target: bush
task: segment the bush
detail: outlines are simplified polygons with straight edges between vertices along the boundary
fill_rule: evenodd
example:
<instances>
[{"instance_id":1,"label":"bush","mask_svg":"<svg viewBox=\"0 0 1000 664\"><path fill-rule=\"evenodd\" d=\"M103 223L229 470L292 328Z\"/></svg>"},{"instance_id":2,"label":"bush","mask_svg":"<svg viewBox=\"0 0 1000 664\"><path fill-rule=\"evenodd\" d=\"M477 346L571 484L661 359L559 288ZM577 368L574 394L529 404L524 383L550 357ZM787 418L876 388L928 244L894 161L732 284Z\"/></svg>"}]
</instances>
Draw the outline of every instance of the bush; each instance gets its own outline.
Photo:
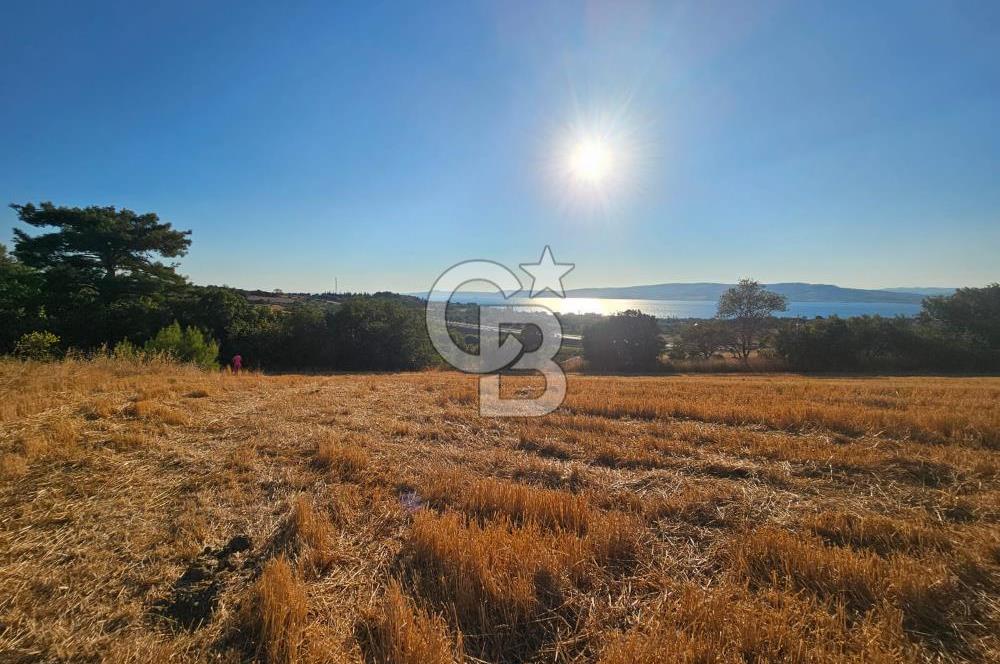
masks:
<instances>
[{"instance_id":1,"label":"bush","mask_svg":"<svg viewBox=\"0 0 1000 664\"><path fill-rule=\"evenodd\" d=\"M932 323L899 317L891 319L865 316L846 319L835 317L808 321L800 320L788 323L777 335L776 350L794 369L812 371L904 370L927 369L945 371L982 371L1000 366L1000 352L985 346L978 337L948 329Z\"/></svg>"},{"instance_id":2,"label":"bush","mask_svg":"<svg viewBox=\"0 0 1000 664\"><path fill-rule=\"evenodd\" d=\"M414 370L428 366L435 359L419 308L406 306L398 300L375 296L354 298L335 308L328 305L312 303L297 304L284 311L260 311L255 316L246 318L234 327L228 344L234 352L239 352L249 365L282 370L318 370L339 369L362 370Z\"/></svg>"},{"instance_id":3,"label":"bush","mask_svg":"<svg viewBox=\"0 0 1000 664\"><path fill-rule=\"evenodd\" d=\"M111 354L115 359L129 361L136 361L144 358L145 354L142 348L138 347L130 341L126 339L115 344Z\"/></svg>"},{"instance_id":4,"label":"bush","mask_svg":"<svg viewBox=\"0 0 1000 664\"><path fill-rule=\"evenodd\" d=\"M335 343L339 367L347 369L400 370L414 370L426 367L433 361L434 355L426 330L425 324L419 310L407 307L397 301L379 298L350 300L342 305L333 318Z\"/></svg>"},{"instance_id":5,"label":"bush","mask_svg":"<svg viewBox=\"0 0 1000 664\"><path fill-rule=\"evenodd\" d=\"M989 348L1000 349L1000 284L994 283L982 288L960 288L952 296L926 298L923 303L923 317L939 323L951 330L974 338Z\"/></svg>"},{"instance_id":6,"label":"bush","mask_svg":"<svg viewBox=\"0 0 1000 664\"><path fill-rule=\"evenodd\" d=\"M227 353L240 353L247 365L280 370L316 370L331 369L335 367L334 339L332 327L332 311L326 306L309 303L292 305L288 310L275 311L259 308L232 328L227 347Z\"/></svg>"},{"instance_id":7,"label":"bush","mask_svg":"<svg viewBox=\"0 0 1000 664\"><path fill-rule=\"evenodd\" d=\"M14 353L18 358L42 361L53 359L57 353L60 341L59 336L47 331L34 331L23 334L16 343Z\"/></svg>"},{"instance_id":8,"label":"bush","mask_svg":"<svg viewBox=\"0 0 1000 664\"><path fill-rule=\"evenodd\" d=\"M586 329L583 336L584 357L592 367L601 370L613 370L636 371L655 369L658 365L658 360L663 344L655 317L645 314L637 310L629 310L602 320Z\"/></svg>"},{"instance_id":9,"label":"bush","mask_svg":"<svg viewBox=\"0 0 1000 664\"><path fill-rule=\"evenodd\" d=\"M721 351L732 347L734 343L734 333L728 321L720 320L705 320L689 324L680 331L678 347L672 351L671 359L683 359L687 357L709 359Z\"/></svg>"},{"instance_id":10,"label":"bush","mask_svg":"<svg viewBox=\"0 0 1000 664\"><path fill-rule=\"evenodd\" d=\"M151 339L146 343L144 348L147 353L162 353L182 362L189 362L207 369L213 369L218 367L219 345L214 339L207 339L200 329L192 327L181 328L180 324L176 322L162 329Z\"/></svg>"}]
</instances>

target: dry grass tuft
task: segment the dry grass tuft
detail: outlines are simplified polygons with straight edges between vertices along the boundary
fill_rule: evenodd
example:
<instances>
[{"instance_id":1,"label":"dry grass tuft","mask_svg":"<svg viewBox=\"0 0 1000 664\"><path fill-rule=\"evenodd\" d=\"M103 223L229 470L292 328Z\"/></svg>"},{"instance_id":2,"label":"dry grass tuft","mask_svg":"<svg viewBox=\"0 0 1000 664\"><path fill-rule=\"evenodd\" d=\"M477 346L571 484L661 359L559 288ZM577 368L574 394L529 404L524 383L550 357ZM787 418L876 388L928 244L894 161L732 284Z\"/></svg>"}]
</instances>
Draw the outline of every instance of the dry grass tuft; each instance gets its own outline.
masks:
<instances>
[{"instance_id":1,"label":"dry grass tuft","mask_svg":"<svg viewBox=\"0 0 1000 664\"><path fill-rule=\"evenodd\" d=\"M149 446L152 441L150 436L141 431L124 430L114 432L109 439L110 446L117 451L127 451L142 448Z\"/></svg>"},{"instance_id":2,"label":"dry grass tuft","mask_svg":"<svg viewBox=\"0 0 1000 664\"><path fill-rule=\"evenodd\" d=\"M538 439L522 435L518 441L518 448L544 456L563 460L567 460L573 458L575 451L572 446L561 441L557 440Z\"/></svg>"},{"instance_id":3,"label":"dry grass tuft","mask_svg":"<svg viewBox=\"0 0 1000 664\"><path fill-rule=\"evenodd\" d=\"M8 453L0 456L0 477L12 479L21 477L28 473L28 463L25 457L16 453Z\"/></svg>"},{"instance_id":4,"label":"dry grass tuft","mask_svg":"<svg viewBox=\"0 0 1000 664\"><path fill-rule=\"evenodd\" d=\"M143 399L134 402L127 407L126 412L130 417L149 421L158 422L170 425L185 425L189 423L189 419L188 415L181 411L174 409L159 402L148 399Z\"/></svg>"},{"instance_id":5,"label":"dry grass tuft","mask_svg":"<svg viewBox=\"0 0 1000 664\"><path fill-rule=\"evenodd\" d=\"M815 542L800 538L786 531L767 526L733 542L731 563L733 571L753 587L787 586L794 591L806 590L819 597L842 603L849 609L858 612L867 611L875 605L884 589L885 563L874 555L843 549L825 547Z\"/></svg>"},{"instance_id":6,"label":"dry grass tuft","mask_svg":"<svg viewBox=\"0 0 1000 664\"><path fill-rule=\"evenodd\" d=\"M241 444L233 449L230 456L230 463L236 471L247 472L253 470L257 462L257 452L255 446L248 444Z\"/></svg>"},{"instance_id":7,"label":"dry grass tuft","mask_svg":"<svg viewBox=\"0 0 1000 664\"><path fill-rule=\"evenodd\" d=\"M421 491L428 501L444 506L449 505L483 522L497 518L506 517L517 524L534 524L547 528L570 531L581 534L585 533L592 515L586 499L582 496L557 490L536 488L521 484L490 479L475 480L468 476L453 472L434 474L422 484Z\"/></svg>"},{"instance_id":8,"label":"dry grass tuft","mask_svg":"<svg viewBox=\"0 0 1000 664\"><path fill-rule=\"evenodd\" d=\"M58 458L71 458L79 456L81 443L81 431L77 421L66 418L59 418L49 424L45 434L47 452ZM30 451L30 446L25 448Z\"/></svg>"},{"instance_id":9,"label":"dry grass tuft","mask_svg":"<svg viewBox=\"0 0 1000 664\"><path fill-rule=\"evenodd\" d=\"M743 496L730 486L721 486L717 484L696 484L686 486L667 496L654 496L640 497L629 500L629 506L632 510L653 519L667 519L681 521L698 526L730 526L741 517Z\"/></svg>"},{"instance_id":10,"label":"dry grass tuft","mask_svg":"<svg viewBox=\"0 0 1000 664\"><path fill-rule=\"evenodd\" d=\"M300 568L306 576L315 576L321 574L328 568L335 558L335 550L334 546L335 530L328 518L317 510L310 495L301 494L295 499L290 517L290 534L298 546L298 560Z\"/></svg>"},{"instance_id":11,"label":"dry grass tuft","mask_svg":"<svg viewBox=\"0 0 1000 664\"><path fill-rule=\"evenodd\" d=\"M710 592L689 584L671 592L657 611L629 634L613 640L603 649L598 664L658 664L665 661L693 664L705 662L781 662L790 664L825 663L859 661L882 663L898 662L903 654L912 652L890 625L865 622L850 626L842 614L830 613L807 598L771 591L756 597L749 597L737 588L727 586Z\"/></svg>"},{"instance_id":12,"label":"dry grass tuft","mask_svg":"<svg viewBox=\"0 0 1000 664\"><path fill-rule=\"evenodd\" d=\"M962 597L954 576L940 565L929 566L906 558L895 558L887 561L872 554L841 548L832 548L767 526L733 544L732 570L753 588L784 588L793 592L804 591L856 615L875 609L899 611L905 631L913 635L928 639L946 648L960 647L954 614Z\"/></svg>"},{"instance_id":13,"label":"dry grass tuft","mask_svg":"<svg viewBox=\"0 0 1000 664\"><path fill-rule=\"evenodd\" d=\"M254 585L242 609L243 626L255 647L256 656L271 664L292 664L297 661L303 644L307 620L307 598L305 588L283 555L268 562L260 577Z\"/></svg>"},{"instance_id":14,"label":"dry grass tuft","mask_svg":"<svg viewBox=\"0 0 1000 664\"><path fill-rule=\"evenodd\" d=\"M368 465L369 461L367 450L357 442L336 438L332 435L317 442L315 453L315 459L318 466L332 470L343 480L357 481L361 479Z\"/></svg>"},{"instance_id":15,"label":"dry grass tuft","mask_svg":"<svg viewBox=\"0 0 1000 664\"><path fill-rule=\"evenodd\" d=\"M439 516L423 511L415 516L408 543L411 568L425 598L451 613L468 638L467 645L476 656L505 657L537 648L544 634L546 617L563 602L564 594L568 588L567 571L582 559L579 541L567 535L547 534L533 526L518 528L507 522L493 522L481 526L452 513Z\"/></svg>"},{"instance_id":16,"label":"dry grass tuft","mask_svg":"<svg viewBox=\"0 0 1000 664\"><path fill-rule=\"evenodd\" d=\"M952 544L946 533L939 528L935 529L909 521L894 519L878 515L859 515L851 513L826 511L806 520L803 525L831 544L869 549L877 553L884 555L902 551L914 553L925 551L945 551L951 548Z\"/></svg>"},{"instance_id":17,"label":"dry grass tuft","mask_svg":"<svg viewBox=\"0 0 1000 664\"><path fill-rule=\"evenodd\" d=\"M105 397L97 399L83 408L83 415L89 419L105 419L110 418L118 414L121 409L119 402L111 398Z\"/></svg>"},{"instance_id":18,"label":"dry grass tuft","mask_svg":"<svg viewBox=\"0 0 1000 664\"><path fill-rule=\"evenodd\" d=\"M595 561L600 565L616 571L628 570L640 561L646 543L645 529L641 521L633 515L611 512L593 520L586 536L585 543Z\"/></svg>"},{"instance_id":19,"label":"dry grass tuft","mask_svg":"<svg viewBox=\"0 0 1000 664\"><path fill-rule=\"evenodd\" d=\"M366 619L362 627L364 634L364 644L371 660L384 664L449 664L463 661L461 643L456 644L449 636L446 621L438 615L434 615L416 606L413 601L405 596L397 583L390 583L380 608Z\"/></svg>"},{"instance_id":20,"label":"dry grass tuft","mask_svg":"<svg viewBox=\"0 0 1000 664\"><path fill-rule=\"evenodd\" d=\"M189 500L181 509L174 520L172 536L176 547L187 558L192 558L200 552L211 532L210 525L199 505L194 500Z\"/></svg>"}]
</instances>

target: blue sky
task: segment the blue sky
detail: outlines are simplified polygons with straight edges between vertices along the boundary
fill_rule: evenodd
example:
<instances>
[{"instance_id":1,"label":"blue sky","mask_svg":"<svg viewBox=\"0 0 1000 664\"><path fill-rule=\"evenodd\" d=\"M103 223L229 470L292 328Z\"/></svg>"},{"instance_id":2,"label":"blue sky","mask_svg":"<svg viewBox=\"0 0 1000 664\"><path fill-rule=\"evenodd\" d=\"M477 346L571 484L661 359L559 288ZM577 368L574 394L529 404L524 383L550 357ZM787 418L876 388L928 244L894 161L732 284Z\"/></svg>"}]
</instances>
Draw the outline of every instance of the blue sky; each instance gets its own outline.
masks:
<instances>
[{"instance_id":1,"label":"blue sky","mask_svg":"<svg viewBox=\"0 0 1000 664\"><path fill-rule=\"evenodd\" d=\"M731 281L748 274L765 281L812 281L860 287L983 285L1000 275L1000 2L909 2L653 3L438 2L302 3L8 3L0 54L0 201L49 201L67 205L110 204L156 213L194 236L181 270L197 283L313 291L331 290L336 275L343 290L425 290L449 264L484 257L513 265L534 260L548 243L558 260L578 264L565 281L567 288L681 281ZM604 132L615 163L613 181L596 191L568 181L563 167L578 136ZM0 211L0 241L8 243L15 213Z\"/></svg>"}]
</instances>

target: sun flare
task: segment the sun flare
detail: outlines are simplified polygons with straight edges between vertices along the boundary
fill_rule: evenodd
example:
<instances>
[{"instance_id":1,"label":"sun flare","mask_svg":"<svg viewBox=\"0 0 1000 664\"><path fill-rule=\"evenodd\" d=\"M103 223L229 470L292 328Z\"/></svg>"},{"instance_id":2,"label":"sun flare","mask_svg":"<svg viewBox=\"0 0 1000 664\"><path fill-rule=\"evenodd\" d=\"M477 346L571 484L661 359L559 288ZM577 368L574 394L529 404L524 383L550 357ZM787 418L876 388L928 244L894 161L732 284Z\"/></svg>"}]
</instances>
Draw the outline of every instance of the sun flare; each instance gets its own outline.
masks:
<instances>
[{"instance_id":1,"label":"sun flare","mask_svg":"<svg viewBox=\"0 0 1000 664\"><path fill-rule=\"evenodd\" d=\"M640 141L636 123L625 110L615 107L609 110L584 112L579 111L559 125L553 125L551 140L544 143L544 160L549 189L560 208L571 213L578 219L609 219L629 205L631 194L642 186L641 179L649 177L648 142Z\"/></svg>"},{"instance_id":2,"label":"sun flare","mask_svg":"<svg viewBox=\"0 0 1000 664\"><path fill-rule=\"evenodd\" d=\"M582 183L593 185L599 185L605 182L611 175L613 168L613 153L607 141L592 137L587 137L580 140L572 147L569 155L568 164L570 173L574 179Z\"/></svg>"}]
</instances>

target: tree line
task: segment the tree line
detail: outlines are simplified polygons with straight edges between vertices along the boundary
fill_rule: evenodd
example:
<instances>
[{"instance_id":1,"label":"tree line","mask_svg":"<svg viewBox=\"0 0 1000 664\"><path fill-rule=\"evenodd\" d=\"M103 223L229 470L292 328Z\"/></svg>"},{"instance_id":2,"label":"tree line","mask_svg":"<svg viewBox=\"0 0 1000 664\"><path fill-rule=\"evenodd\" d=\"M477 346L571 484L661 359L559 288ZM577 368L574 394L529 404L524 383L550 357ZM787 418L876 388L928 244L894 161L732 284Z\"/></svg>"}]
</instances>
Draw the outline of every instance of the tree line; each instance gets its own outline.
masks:
<instances>
[{"instance_id":1,"label":"tree line","mask_svg":"<svg viewBox=\"0 0 1000 664\"><path fill-rule=\"evenodd\" d=\"M22 223L46 231L34 234L15 228L12 253L0 244L0 352L42 357L72 348L85 352L103 348L121 355L160 353L208 366L240 353L247 365L276 370L403 370L424 368L435 358L425 332L419 301L382 294L355 297L339 302L324 299L296 302L287 307L256 306L232 288L194 285L177 272L177 264L164 261L184 256L191 245L190 231L177 230L153 213L138 214L130 210L93 206L83 208L28 204L12 206Z\"/></svg>"},{"instance_id":2,"label":"tree line","mask_svg":"<svg viewBox=\"0 0 1000 664\"><path fill-rule=\"evenodd\" d=\"M729 358L749 369L752 358L774 359L783 368L805 371L936 371L983 372L1000 370L1000 284L957 290L953 295L924 298L921 314L915 317L864 316L847 318L776 318L773 313L787 309L785 298L767 290L754 280L744 279L720 297L716 318L668 325L669 332L654 317L634 310L608 317L586 328L583 339L584 357L592 368L609 371L653 371L665 369L672 362L687 361L686 368L698 368L697 361Z\"/></svg>"},{"instance_id":3,"label":"tree line","mask_svg":"<svg viewBox=\"0 0 1000 664\"><path fill-rule=\"evenodd\" d=\"M223 287L192 285L169 260L184 256L191 245L190 232L177 230L153 213L138 214L130 210L95 206L83 208L30 203L12 206L23 223L42 232L31 233L15 228L13 252L0 245L0 353L42 358L73 348L86 352L104 348L119 355L164 354L206 366L216 366L239 352L247 366L278 370L406 370L423 368L439 360L427 339L421 299L385 293L349 297L329 295L298 299L285 306L254 305L241 292ZM994 371L1000 369L1000 285L959 289L953 296L926 298L919 317L775 318L774 313L786 310L786 300L748 278L720 296L716 319L676 323L631 310L611 317L580 317L569 322L583 331L583 355L593 369L614 371L646 371L663 369L665 362L711 360L726 356L748 368L755 358L777 359L785 369L816 371L934 370L939 371ZM461 321L478 319L478 306L449 307L449 317ZM459 343L475 353L479 339L465 331L450 330Z\"/></svg>"}]
</instances>

